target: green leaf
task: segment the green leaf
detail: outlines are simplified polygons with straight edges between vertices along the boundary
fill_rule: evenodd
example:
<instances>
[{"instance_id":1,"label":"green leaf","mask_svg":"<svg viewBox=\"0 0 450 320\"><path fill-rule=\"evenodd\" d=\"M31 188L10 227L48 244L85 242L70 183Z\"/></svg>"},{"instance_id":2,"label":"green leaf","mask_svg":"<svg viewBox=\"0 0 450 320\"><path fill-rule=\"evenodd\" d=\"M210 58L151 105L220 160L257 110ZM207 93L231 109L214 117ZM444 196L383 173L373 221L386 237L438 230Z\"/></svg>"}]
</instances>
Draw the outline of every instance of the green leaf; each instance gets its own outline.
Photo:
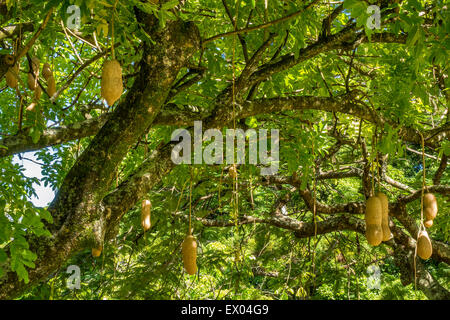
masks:
<instances>
[{"instance_id":1,"label":"green leaf","mask_svg":"<svg viewBox=\"0 0 450 320\"><path fill-rule=\"evenodd\" d=\"M39 130L34 126L30 129L29 135L32 139L33 143L37 143L39 140L41 135L41 131Z\"/></svg>"},{"instance_id":2,"label":"green leaf","mask_svg":"<svg viewBox=\"0 0 450 320\"><path fill-rule=\"evenodd\" d=\"M0 249L0 263L5 262L7 259L7 255L3 249Z\"/></svg>"},{"instance_id":3,"label":"green leaf","mask_svg":"<svg viewBox=\"0 0 450 320\"><path fill-rule=\"evenodd\" d=\"M19 278L19 280L24 280L25 283L28 283L29 281L28 273L23 264L22 263L18 263L15 269L15 270Z\"/></svg>"},{"instance_id":4,"label":"green leaf","mask_svg":"<svg viewBox=\"0 0 450 320\"><path fill-rule=\"evenodd\" d=\"M410 29L412 30L409 30L407 39L406 44L408 47L412 47L417 41L419 37L419 27L416 25L415 25Z\"/></svg>"},{"instance_id":5,"label":"green leaf","mask_svg":"<svg viewBox=\"0 0 450 320\"><path fill-rule=\"evenodd\" d=\"M358 4L358 0L345 0L343 4L344 9L350 9L352 8Z\"/></svg>"},{"instance_id":6,"label":"green leaf","mask_svg":"<svg viewBox=\"0 0 450 320\"><path fill-rule=\"evenodd\" d=\"M172 0L170 1L169 1L163 4L161 7L162 10L169 10L173 8L179 4L179 0Z\"/></svg>"},{"instance_id":7,"label":"green leaf","mask_svg":"<svg viewBox=\"0 0 450 320\"><path fill-rule=\"evenodd\" d=\"M40 217L44 219L48 222L51 223L53 222L53 218L49 211L45 209L43 209L39 211L39 213Z\"/></svg>"}]
</instances>

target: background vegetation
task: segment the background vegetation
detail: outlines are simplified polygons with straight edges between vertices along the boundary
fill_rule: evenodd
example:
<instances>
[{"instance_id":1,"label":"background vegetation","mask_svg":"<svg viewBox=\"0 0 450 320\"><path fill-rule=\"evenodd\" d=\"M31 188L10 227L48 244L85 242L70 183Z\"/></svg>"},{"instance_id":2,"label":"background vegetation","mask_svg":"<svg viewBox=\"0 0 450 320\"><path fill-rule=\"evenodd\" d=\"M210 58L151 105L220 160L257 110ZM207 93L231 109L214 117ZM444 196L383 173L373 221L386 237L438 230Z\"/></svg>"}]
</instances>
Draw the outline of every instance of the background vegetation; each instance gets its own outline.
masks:
<instances>
[{"instance_id":1,"label":"background vegetation","mask_svg":"<svg viewBox=\"0 0 450 320\"><path fill-rule=\"evenodd\" d=\"M31 299L447 299L450 288L449 210L450 174L448 168L450 123L448 82L449 16L446 1L407 0L403 1L231 1L201 0L175 1L51 0L4 0L0 2L1 75L9 69L4 56L26 52L19 60L21 81L18 90L8 88L2 79L0 101L0 298ZM162 150L170 150L170 137L175 128L191 126L194 119L223 129L231 127L233 113L237 119L237 128L280 129L280 169L276 176L263 177L257 165L239 164L237 183L228 174L229 165L172 165ZM132 98L147 90L161 94L163 100L147 96L155 114L134 139L128 140L123 157L107 159L99 151L112 149L121 142L100 144L98 138L117 113L137 116ZM428 233L433 240L434 256L426 261L418 261L421 277L433 277L414 288L414 241L420 221L420 196L423 175L421 133L425 139L426 183L438 199L439 213ZM375 248L369 245L364 236L364 205L372 182L389 197L394 239ZM143 74L171 57L164 37L183 38L173 30L174 21L192 21L203 43L189 40L183 52L192 51L182 63L174 62L176 77L166 89L163 78L144 82ZM44 92L34 113L24 110L34 99L26 84L30 58L36 56L52 66L59 90L52 99ZM119 103L110 107L100 97L100 78L103 62L111 56L112 34L116 43L115 56L122 65L125 91ZM101 258L91 257L92 242L73 241L86 237L76 226L77 220L84 231L91 228L95 214L110 206L116 219L107 229ZM198 242L198 275L188 276L183 270L180 247L188 228L189 188L192 181L193 230ZM33 184L42 184L59 192L50 208L35 208L29 200L35 193ZM12 161L26 151L35 151L44 178L40 181L22 174L27 162ZM152 202L152 228L144 234L140 224L140 204L143 198ZM78 265L81 270L81 289L72 291L66 287L68 265ZM381 7L381 29L367 28L367 8L372 2ZM68 6L78 4L81 14L80 30L67 29ZM73 238L58 242L63 217L79 214L68 227ZM109 169L93 191L78 177L68 184L75 174L88 178ZM80 189L71 189L84 198L75 204L64 200L65 192L77 184ZM371 265L380 267L380 288L370 287ZM80 167L95 148L98 167ZM233 68L238 106L234 114L232 104ZM238 184L238 218L235 214L233 182ZM311 200L315 194L318 205L315 219ZM94 212L87 203L91 193L96 202ZM117 135L126 136L129 128L117 127ZM256 27L234 36L223 33ZM314 236L314 221L319 224L319 232ZM40 32L30 48L25 46Z\"/></svg>"}]
</instances>

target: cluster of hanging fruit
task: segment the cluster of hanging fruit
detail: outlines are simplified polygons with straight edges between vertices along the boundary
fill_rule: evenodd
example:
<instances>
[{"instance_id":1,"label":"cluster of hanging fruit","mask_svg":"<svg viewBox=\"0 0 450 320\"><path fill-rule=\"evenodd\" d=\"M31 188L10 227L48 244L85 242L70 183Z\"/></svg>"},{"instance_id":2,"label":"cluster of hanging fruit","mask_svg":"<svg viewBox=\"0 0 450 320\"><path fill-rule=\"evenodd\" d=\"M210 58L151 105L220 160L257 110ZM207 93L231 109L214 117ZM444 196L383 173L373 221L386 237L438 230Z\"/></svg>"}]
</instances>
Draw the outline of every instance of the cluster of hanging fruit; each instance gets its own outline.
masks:
<instances>
[{"instance_id":1,"label":"cluster of hanging fruit","mask_svg":"<svg viewBox=\"0 0 450 320\"><path fill-rule=\"evenodd\" d=\"M373 246L378 246L381 242L390 240L393 236L389 227L389 209L388 198L384 193L378 192L375 196L371 196L366 202L365 220L366 224L366 238L369 244ZM436 216L438 211L437 202L435 196L430 193L426 193L423 198L423 203L426 220L423 225L428 228L433 225L433 220ZM431 257L432 253L432 245L426 229L419 231L417 242L417 255L421 258L425 260Z\"/></svg>"},{"instance_id":2,"label":"cluster of hanging fruit","mask_svg":"<svg viewBox=\"0 0 450 320\"><path fill-rule=\"evenodd\" d=\"M35 56L36 57L31 58L31 67L29 72L27 75L27 80L28 88L34 93L32 102L27 108L28 111L33 111L35 107L40 99L42 94L42 90L39 83L40 75L40 64L41 62L39 58ZM44 63L42 70L43 77L46 81L47 87L47 92L50 98L56 93L56 82L53 73L49 64L48 63ZM11 88L17 88L19 81L19 63L16 63L8 69L5 75L7 85Z\"/></svg>"},{"instance_id":3,"label":"cluster of hanging fruit","mask_svg":"<svg viewBox=\"0 0 450 320\"><path fill-rule=\"evenodd\" d=\"M121 96L123 92L122 69L120 64L116 59L105 61L103 67L101 81L101 95L107 102L109 106L113 105ZM31 68L28 74L27 84L29 89L34 92L33 104L28 107L27 110L32 111L40 98L42 93L42 90L39 84L40 70L40 59L34 56L31 60ZM50 98L56 93L56 82L49 64L45 62L42 69L42 74L47 84L47 92ZM19 64L16 63L8 69L5 75L7 85L11 88L15 88L18 86L19 72Z\"/></svg>"},{"instance_id":4,"label":"cluster of hanging fruit","mask_svg":"<svg viewBox=\"0 0 450 320\"><path fill-rule=\"evenodd\" d=\"M56 82L49 64L47 63L46 62L43 66L42 73L44 78L47 82L47 92L50 98L56 93Z\"/></svg>"},{"instance_id":5,"label":"cluster of hanging fruit","mask_svg":"<svg viewBox=\"0 0 450 320\"><path fill-rule=\"evenodd\" d=\"M17 63L16 62L13 66L9 67L5 75L7 85L11 88L16 88L18 84L19 72L19 64ZM12 56L8 56L9 60L11 60L11 63L14 63L14 57Z\"/></svg>"},{"instance_id":6,"label":"cluster of hanging fruit","mask_svg":"<svg viewBox=\"0 0 450 320\"><path fill-rule=\"evenodd\" d=\"M120 64L116 59L105 61L102 69L101 86L101 96L105 99L109 106L113 105L121 96L123 92L122 69ZM31 60L31 66L27 80L28 88L34 92L33 102L27 109L28 111L32 111L41 97L42 91L39 81L40 77L40 59L34 56ZM50 98L56 93L56 82L49 63L44 63L42 70L42 77L46 80L47 88L47 92ZM19 78L19 64L16 63L8 69L5 75L7 85L11 88L15 88L18 86Z\"/></svg>"},{"instance_id":7,"label":"cluster of hanging fruit","mask_svg":"<svg viewBox=\"0 0 450 320\"><path fill-rule=\"evenodd\" d=\"M365 219L366 225L366 233L365 233L367 240L370 244L374 246L378 246L381 242L390 240L393 236L390 230L389 225L389 204L387 196L383 193L379 192L374 196L369 197L366 203Z\"/></svg>"},{"instance_id":8,"label":"cluster of hanging fruit","mask_svg":"<svg viewBox=\"0 0 450 320\"><path fill-rule=\"evenodd\" d=\"M437 203L436 199L434 195L430 193L426 193L423 198L423 208L425 215L426 220L423 225L428 228L433 225L433 221L437 214L438 210ZM424 229L419 232L416 244L417 251L417 255L421 258L425 260L430 258L432 254L432 244L427 232L425 229Z\"/></svg>"},{"instance_id":9,"label":"cluster of hanging fruit","mask_svg":"<svg viewBox=\"0 0 450 320\"><path fill-rule=\"evenodd\" d=\"M151 202L148 200L144 200L142 201L141 214L141 224L144 230L144 232L148 231L151 227ZM102 249L103 248L92 248L92 256L94 257L98 257L101 255Z\"/></svg>"},{"instance_id":10,"label":"cluster of hanging fruit","mask_svg":"<svg viewBox=\"0 0 450 320\"><path fill-rule=\"evenodd\" d=\"M186 271L189 275L194 275L197 271L197 266L196 262L197 256L197 244L196 240L190 232L185 238L182 244L182 254L184 267ZM142 204L141 213L141 224L145 232L151 228L151 202L148 200L143 200Z\"/></svg>"}]
</instances>

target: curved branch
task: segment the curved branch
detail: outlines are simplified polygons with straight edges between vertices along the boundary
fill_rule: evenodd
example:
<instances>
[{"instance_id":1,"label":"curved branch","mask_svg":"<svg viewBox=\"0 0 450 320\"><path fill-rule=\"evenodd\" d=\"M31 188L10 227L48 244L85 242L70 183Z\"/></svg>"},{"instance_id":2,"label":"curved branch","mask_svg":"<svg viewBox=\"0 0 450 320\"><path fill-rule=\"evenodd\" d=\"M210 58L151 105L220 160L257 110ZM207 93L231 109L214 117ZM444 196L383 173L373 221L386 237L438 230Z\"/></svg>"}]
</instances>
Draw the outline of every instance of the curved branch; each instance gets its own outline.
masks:
<instances>
[{"instance_id":1,"label":"curved branch","mask_svg":"<svg viewBox=\"0 0 450 320\"><path fill-rule=\"evenodd\" d=\"M38 150L42 148L48 147L89 136L95 135L106 122L111 114L105 114L95 118L56 128L47 129L43 132L38 141L34 142L29 134L29 128L28 128L14 136L8 137L0 141L0 145L7 148L0 148L0 157L4 157L13 154Z\"/></svg>"},{"instance_id":2,"label":"curved branch","mask_svg":"<svg viewBox=\"0 0 450 320\"><path fill-rule=\"evenodd\" d=\"M450 195L450 186L442 185L434 185L432 186L427 186L426 188L429 192L438 193L444 195ZM403 196L399 197L398 202L404 204L411 202L420 198L421 194L421 189L417 190L411 194L406 196Z\"/></svg>"}]
</instances>

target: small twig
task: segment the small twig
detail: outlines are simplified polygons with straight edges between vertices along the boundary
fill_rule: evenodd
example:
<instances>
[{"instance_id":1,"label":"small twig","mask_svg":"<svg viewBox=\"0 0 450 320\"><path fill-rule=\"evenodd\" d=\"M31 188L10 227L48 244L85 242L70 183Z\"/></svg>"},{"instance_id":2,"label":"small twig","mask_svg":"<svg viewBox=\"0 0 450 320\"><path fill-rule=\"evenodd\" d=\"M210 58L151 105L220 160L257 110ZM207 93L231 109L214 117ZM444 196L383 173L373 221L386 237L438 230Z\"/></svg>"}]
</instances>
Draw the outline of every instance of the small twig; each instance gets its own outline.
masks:
<instances>
[{"instance_id":1,"label":"small twig","mask_svg":"<svg viewBox=\"0 0 450 320\"><path fill-rule=\"evenodd\" d=\"M299 15L309 8L315 4L319 2L319 0L314 0L303 8L293 13L278 19L259 25L232 31L216 35L212 37L208 38L203 41L203 45L220 38L245 33L251 32L252 31L264 29L274 25L291 19Z\"/></svg>"},{"instance_id":2,"label":"small twig","mask_svg":"<svg viewBox=\"0 0 450 320\"><path fill-rule=\"evenodd\" d=\"M325 78L319 66L317 66L318 71L322 79L322 80L324 83L331 98L332 96L333 98L333 94L325 79Z\"/></svg>"},{"instance_id":3,"label":"small twig","mask_svg":"<svg viewBox=\"0 0 450 320\"><path fill-rule=\"evenodd\" d=\"M68 35L68 34L64 25L64 23L61 19L60 23L66 37L76 56L81 63L85 63L84 62L78 53L78 52L75 48L73 43Z\"/></svg>"},{"instance_id":4,"label":"small twig","mask_svg":"<svg viewBox=\"0 0 450 320\"><path fill-rule=\"evenodd\" d=\"M21 49L16 57L16 61L17 61L25 55L30 49L33 45L36 40L40 35L45 28L53 12L53 7L52 7L47 14L43 22L39 28L26 45Z\"/></svg>"}]
</instances>

